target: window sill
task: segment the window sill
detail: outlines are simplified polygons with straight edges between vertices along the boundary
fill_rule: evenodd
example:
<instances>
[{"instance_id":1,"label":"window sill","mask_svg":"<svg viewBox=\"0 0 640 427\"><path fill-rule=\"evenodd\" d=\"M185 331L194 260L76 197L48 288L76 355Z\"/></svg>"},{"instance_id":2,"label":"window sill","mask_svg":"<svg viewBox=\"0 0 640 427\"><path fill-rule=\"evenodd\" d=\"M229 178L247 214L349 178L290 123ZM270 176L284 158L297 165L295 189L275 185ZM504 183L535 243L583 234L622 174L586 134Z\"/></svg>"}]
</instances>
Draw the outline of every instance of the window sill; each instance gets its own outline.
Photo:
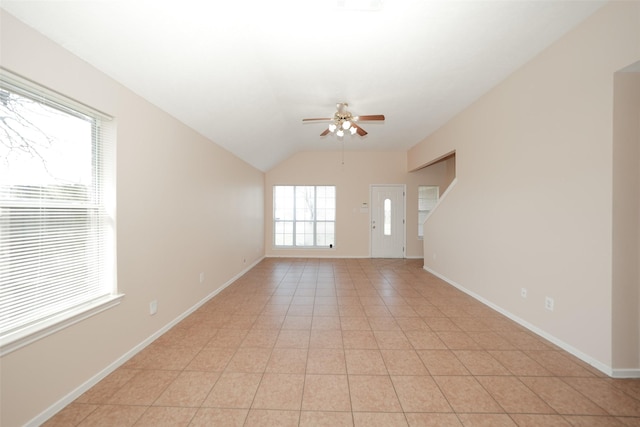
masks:
<instances>
[{"instance_id":1,"label":"window sill","mask_svg":"<svg viewBox=\"0 0 640 427\"><path fill-rule=\"evenodd\" d=\"M329 251L336 250L335 246L330 248L330 247L306 246L274 246L273 249L276 250L325 250Z\"/></svg>"},{"instance_id":2,"label":"window sill","mask_svg":"<svg viewBox=\"0 0 640 427\"><path fill-rule=\"evenodd\" d=\"M64 312L57 315L15 331L0 338L0 357L10 353L45 337L115 306L119 305L125 294L118 294L116 295L109 295Z\"/></svg>"}]
</instances>

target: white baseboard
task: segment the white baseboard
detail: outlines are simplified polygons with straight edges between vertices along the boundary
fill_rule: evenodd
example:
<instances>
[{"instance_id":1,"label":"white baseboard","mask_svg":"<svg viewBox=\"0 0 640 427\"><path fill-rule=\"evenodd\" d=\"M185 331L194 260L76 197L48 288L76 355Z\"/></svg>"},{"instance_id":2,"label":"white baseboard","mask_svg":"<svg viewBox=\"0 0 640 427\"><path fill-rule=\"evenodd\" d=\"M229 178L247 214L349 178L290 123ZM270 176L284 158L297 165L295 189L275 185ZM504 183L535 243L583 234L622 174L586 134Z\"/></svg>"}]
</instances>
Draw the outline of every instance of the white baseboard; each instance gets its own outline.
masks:
<instances>
[{"instance_id":1,"label":"white baseboard","mask_svg":"<svg viewBox=\"0 0 640 427\"><path fill-rule=\"evenodd\" d=\"M628 378L626 379L633 378L640 378L640 369L613 369L612 372L611 377L614 378L619 379Z\"/></svg>"},{"instance_id":2,"label":"white baseboard","mask_svg":"<svg viewBox=\"0 0 640 427\"><path fill-rule=\"evenodd\" d=\"M263 256L226 282L217 289L203 298L190 308L124 354L94 376L48 408L37 416L24 425L27 427L36 427L41 425L61 410L129 360L174 326L194 312L203 305L245 274L265 258Z\"/></svg>"},{"instance_id":3,"label":"white baseboard","mask_svg":"<svg viewBox=\"0 0 640 427\"><path fill-rule=\"evenodd\" d=\"M315 255L311 254L279 254L271 253L273 254L266 255L265 258L273 258L284 259L288 258L297 259L367 259L371 256L343 256L321 254Z\"/></svg>"},{"instance_id":4,"label":"white baseboard","mask_svg":"<svg viewBox=\"0 0 640 427\"><path fill-rule=\"evenodd\" d=\"M452 280L431 269L425 265L423 269L491 308L545 339L592 366L607 375L614 378L640 378L640 370L636 369L616 370L584 353L554 336L553 336L506 310L496 305Z\"/></svg>"},{"instance_id":5,"label":"white baseboard","mask_svg":"<svg viewBox=\"0 0 640 427\"><path fill-rule=\"evenodd\" d=\"M406 256L403 258L373 258L369 255L361 256L346 256L324 255L286 255L270 254L265 257L268 258L289 258L312 259L373 259L371 260L380 259L399 259L414 260L423 259L423 256Z\"/></svg>"}]
</instances>

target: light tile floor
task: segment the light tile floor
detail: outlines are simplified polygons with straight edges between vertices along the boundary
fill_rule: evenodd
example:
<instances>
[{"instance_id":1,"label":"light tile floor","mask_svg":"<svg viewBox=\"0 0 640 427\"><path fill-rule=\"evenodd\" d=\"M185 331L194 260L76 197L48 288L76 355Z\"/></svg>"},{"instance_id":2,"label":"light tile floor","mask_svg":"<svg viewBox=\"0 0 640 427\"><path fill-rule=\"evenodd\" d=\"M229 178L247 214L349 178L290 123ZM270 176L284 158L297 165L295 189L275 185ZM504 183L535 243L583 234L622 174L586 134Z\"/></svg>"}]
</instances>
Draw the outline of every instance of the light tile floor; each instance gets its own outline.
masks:
<instances>
[{"instance_id":1,"label":"light tile floor","mask_svg":"<svg viewBox=\"0 0 640 427\"><path fill-rule=\"evenodd\" d=\"M640 426L640 380L614 380L421 269L422 260L370 260L266 259L249 272L48 421L47 426L393 426Z\"/></svg>"}]
</instances>

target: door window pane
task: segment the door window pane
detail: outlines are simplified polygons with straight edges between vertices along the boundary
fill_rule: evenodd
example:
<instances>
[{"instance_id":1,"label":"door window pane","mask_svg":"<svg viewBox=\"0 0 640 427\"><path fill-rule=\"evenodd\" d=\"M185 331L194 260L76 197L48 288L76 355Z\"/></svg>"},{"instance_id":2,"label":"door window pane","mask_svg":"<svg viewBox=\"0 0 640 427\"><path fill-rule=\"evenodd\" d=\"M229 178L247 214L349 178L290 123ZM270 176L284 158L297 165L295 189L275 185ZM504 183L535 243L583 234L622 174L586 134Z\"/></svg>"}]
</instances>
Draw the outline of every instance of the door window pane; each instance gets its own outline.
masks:
<instances>
[{"instance_id":1,"label":"door window pane","mask_svg":"<svg viewBox=\"0 0 640 427\"><path fill-rule=\"evenodd\" d=\"M386 236L391 236L391 200L387 198L387 199L384 200L384 209L383 216L384 214L383 225L384 223L383 234Z\"/></svg>"}]
</instances>

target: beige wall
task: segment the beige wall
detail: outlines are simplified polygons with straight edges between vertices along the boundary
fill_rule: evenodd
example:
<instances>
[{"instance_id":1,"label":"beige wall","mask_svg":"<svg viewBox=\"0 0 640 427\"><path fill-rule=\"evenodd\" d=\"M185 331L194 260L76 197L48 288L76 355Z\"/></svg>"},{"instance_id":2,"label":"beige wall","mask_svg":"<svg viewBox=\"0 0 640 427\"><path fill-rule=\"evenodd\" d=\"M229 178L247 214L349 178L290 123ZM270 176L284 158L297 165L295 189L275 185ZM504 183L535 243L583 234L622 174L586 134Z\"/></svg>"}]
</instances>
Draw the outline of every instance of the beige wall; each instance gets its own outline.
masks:
<instances>
[{"instance_id":1,"label":"beige wall","mask_svg":"<svg viewBox=\"0 0 640 427\"><path fill-rule=\"evenodd\" d=\"M640 367L640 320L639 316L640 280L639 272L640 258L640 148L640 72L617 72L614 78L614 117L613 140L613 247L612 251L613 267L613 293L612 309L613 319L613 366L618 369L635 368Z\"/></svg>"},{"instance_id":2,"label":"beige wall","mask_svg":"<svg viewBox=\"0 0 640 427\"><path fill-rule=\"evenodd\" d=\"M265 182L265 247L267 256L342 257L368 257L370 253L369 239L370 231L369 225L370 219L369 212L361 212L362 203L370 204L370 185L375 184L406 184L406 255L409 259L422 257L422 241L417 238L417 202L419 185L438 185L442 194L453 178L455 172L453 157L415 172L407 172L406 152L379 152L345 151L343 164L343 153L339 151L326 152L307 152L297 153L266 173ZM277 249L273 248L273 198L272 189L274 185L335 185L337 197L336 244L334 249L295 250ZM350 140L346 137L344 144L349 144ZM338 145L337 141L329 141Z\"/></svg>"},{"instance_id":3,"label":"beige wall","mask_svg":"<svg viewBox=\"0 0 640 427\"><path fill-rule=\"evenodd\" d=\"M117 199L118 289L126 295L120 305L7 355L0 360L1 425L8 427L21 425L45 412L51 406L72 395L75 390L119 360L134 348L262 258L264 233L264 174L238 159L124 88L5 13L0 11L1 66L114 116L117 122ZM149 316L149 301L158 300L158 314ZM205 284L199 284L199 272L205 272Z\"/></svg>"},{"instance_id":4,"label":"beige wall","mask_svg":"<svg viewBox=\"0 0 640 427\"><path fill-rule=\"evenodd\" d=\"M457 184L427 222L424 242L425 266L489 303L499 308L605 371L615 368L612 357L612 158L613 73L640 59L640 2L615 2L607 5L409 152L407 157L410 169L456 149ZM555 311L544 310L545 296L555 298ZM521 287L528 288L528 298L520 298Z\"/></svg>"}]
</instances>

